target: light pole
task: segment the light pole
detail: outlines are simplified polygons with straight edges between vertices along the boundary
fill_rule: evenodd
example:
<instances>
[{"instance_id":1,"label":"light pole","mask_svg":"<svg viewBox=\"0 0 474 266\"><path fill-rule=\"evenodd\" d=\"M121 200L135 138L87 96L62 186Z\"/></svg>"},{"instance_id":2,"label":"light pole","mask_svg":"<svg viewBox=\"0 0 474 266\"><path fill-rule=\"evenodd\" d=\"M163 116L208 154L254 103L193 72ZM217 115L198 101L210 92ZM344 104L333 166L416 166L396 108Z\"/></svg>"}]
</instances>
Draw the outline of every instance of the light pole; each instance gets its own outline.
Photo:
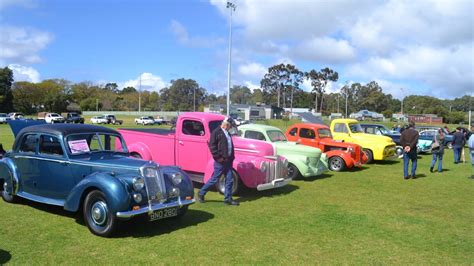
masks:
<instances>
[{"instance_id":1,"label":"light pole","mask_svg":"<svg viewBox=\"0 0 474 266\"><path fill-rule=\"evenodd\" d=\"M140 114L141 112L141 82L142 74L144 73L140 73L139 82L139 90L138 95L139 93L139 97L138 110Z\"/></svg>"},{"instance_id":2,"label":"light pole","mask_svg":"<svg viewBox=\"0 0 474 266\"><path fill-rule=\"evenodd\" d=\"M236 10L236 6L233 2L229 1L228 0L226 8L230 8L230 14L229 33L229 53L228 72L228 82L227 101L227 114L229 117L230 113L230 96L231 76L231 60L232 40L232 12Z\"/></svg>"},{"instance_id":3,"label":"light pole","mask_svg":"<svg viewBox=\"0 0 474 266\"><path fill-rule=\"evenodd\" d=\"M345 91L345 99L346 97L345 106L345 118L349 117L348 116L348 91L349 87L348 89L349 82L347 81L346 80Z\"/></svg>"}]
</instances>

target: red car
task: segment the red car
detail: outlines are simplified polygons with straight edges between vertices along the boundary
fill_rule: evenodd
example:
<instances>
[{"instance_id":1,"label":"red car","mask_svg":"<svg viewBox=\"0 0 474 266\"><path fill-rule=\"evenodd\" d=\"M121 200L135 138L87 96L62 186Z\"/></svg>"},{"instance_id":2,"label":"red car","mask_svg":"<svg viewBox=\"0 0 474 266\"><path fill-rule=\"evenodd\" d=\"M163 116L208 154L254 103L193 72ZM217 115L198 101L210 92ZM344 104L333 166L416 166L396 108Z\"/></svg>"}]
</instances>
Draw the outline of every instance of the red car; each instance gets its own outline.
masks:
<instances>
[{"instance_id":1,"label":"red car","mask_svg":"<svg viewBox=\"0 0 474 266\"><path fill-rule=\"evenodd\" d=\"M291 141L318 148L327 155L329 159L328 164L330 170L335 171L341 171L347 168L358 167L367 162L367 157L362 150L361 146L353 143L346 143L333 140L329 126L319 124L301 123L299 124L294 124L288 128L285 134L288 140Z\"/></svg>"}]
</instances>

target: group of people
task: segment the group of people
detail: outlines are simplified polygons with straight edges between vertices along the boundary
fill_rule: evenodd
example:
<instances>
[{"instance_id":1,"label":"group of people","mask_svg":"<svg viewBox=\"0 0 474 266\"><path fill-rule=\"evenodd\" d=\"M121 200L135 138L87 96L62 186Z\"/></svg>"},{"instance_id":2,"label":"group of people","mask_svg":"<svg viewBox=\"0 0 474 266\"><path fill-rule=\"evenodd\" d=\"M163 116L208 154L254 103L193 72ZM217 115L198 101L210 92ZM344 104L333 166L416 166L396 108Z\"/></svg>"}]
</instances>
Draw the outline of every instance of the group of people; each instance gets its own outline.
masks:
<instances>
[{"instance_id":1,"label":"group of people","mask_svg":"<svg viewBox=\"0 0 474 266\"><path fill-rule=\"evenodd\" d=\"M417 145L419 134L417 130L415 130L415 122L410 122L407 129L401 131L401 135L400 142L403 148L404 179L407 180L411 178L416 178L417 160ZM466 128L458 127L453 133L453 137L452 146L454 154L454 164L457 164L461 162L461 157L464 156L464 147L467 142L470 153L471 163L474 168L474 125L472 125L470 133ZM436 163L438 163L437 172L441 173L443 169L442 166L443 157L445 149L445 132L443 128L439 128L436 135L434 137L432 147L432 152L433 158L429 169L433 174ZM409 174L409 164L411 160L412 166ZM474 174L469 177L474 179Z\"/></svg>"}]
</instances>

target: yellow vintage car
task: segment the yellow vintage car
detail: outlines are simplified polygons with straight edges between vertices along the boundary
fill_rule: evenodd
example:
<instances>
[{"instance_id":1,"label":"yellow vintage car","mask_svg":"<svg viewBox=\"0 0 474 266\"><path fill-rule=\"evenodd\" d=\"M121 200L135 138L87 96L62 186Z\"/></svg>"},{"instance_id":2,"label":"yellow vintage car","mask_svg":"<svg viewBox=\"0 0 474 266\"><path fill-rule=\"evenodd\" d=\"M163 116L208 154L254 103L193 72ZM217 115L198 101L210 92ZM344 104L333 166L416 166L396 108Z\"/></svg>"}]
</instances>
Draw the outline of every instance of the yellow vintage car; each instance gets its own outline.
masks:
<instances>
[{"instance_id":1,"label":"yellow vintage car","mask_svg":"<svg viewBox=\"0 0 474 266\"><path fill-rule=\"evenodd\" d=\"M333 119L331 123L330 127L334 140L358 144L362 147L367 156L367 164L375 160L383 160L395 155L396 144L390 137L368 134L365 133L357 120L353 119Z\"/></svg>"}]
</instances>

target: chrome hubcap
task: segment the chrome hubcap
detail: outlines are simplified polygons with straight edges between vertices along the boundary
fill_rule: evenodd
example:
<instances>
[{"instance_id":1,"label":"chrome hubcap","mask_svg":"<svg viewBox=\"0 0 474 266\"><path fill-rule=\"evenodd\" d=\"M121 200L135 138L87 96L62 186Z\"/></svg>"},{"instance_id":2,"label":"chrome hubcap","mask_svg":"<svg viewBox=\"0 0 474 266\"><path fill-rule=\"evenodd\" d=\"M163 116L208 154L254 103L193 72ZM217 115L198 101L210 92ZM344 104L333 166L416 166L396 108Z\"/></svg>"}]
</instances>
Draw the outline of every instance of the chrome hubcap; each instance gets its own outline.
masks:
<instances>
[{"instance_id":1,"label":"chrome hubcap","mask_svg":"<svg viewBox=\"0 0 474 266\"><path fill-rule=\"evenodd\" d=\"M341 162L337 159L335 159L331 161L331 165L333 169L340 169L341 167Z\"/></svg>"},{"instance_id":2,"label":"chrome hubcap","mask_svg":"<svg viewBox=\"0 0 474 266\"><path fill-rule=\"evenodd\" d=\"M108 209L106 203L102 201L98 201L93 204L91 210L91 216L94 223L98 225L103 225L107 221L107 217Z\"/></svg>"}]
</instances>

